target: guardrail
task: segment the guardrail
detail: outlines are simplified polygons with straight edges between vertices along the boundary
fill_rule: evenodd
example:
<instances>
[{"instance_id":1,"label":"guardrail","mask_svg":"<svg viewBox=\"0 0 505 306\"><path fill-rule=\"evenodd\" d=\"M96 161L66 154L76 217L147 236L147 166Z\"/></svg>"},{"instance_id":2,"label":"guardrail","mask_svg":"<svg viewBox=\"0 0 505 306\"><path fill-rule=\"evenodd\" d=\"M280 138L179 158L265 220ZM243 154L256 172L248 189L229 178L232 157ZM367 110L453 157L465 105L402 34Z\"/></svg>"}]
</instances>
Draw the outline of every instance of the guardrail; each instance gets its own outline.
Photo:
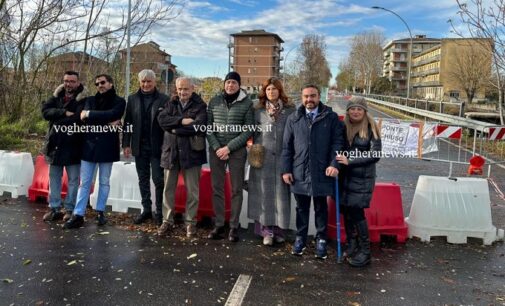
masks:
<instances>
[{"instance_id":1,"label":"guardrail","mask_svg":"<svg viewBox=\"0 0 505 306\"><path fill-rule=\"evenodd\" d=\"M461 108L462 103L457 103L438 101L433 101L414 99L409 99L401 97L395 97L379 95L365 95L364 97L371 102L409 113L436 120L450 124L464 127L487 133L489 128L498 126L495 124L465 118L444 113L444 105L453 105ZM439 112L428 110L430 104L434 104L438 105ZM424 104L424 109L418 108L418 104ZM413 104L413 106L408 106Z\"/></svg>"}]
</instances>

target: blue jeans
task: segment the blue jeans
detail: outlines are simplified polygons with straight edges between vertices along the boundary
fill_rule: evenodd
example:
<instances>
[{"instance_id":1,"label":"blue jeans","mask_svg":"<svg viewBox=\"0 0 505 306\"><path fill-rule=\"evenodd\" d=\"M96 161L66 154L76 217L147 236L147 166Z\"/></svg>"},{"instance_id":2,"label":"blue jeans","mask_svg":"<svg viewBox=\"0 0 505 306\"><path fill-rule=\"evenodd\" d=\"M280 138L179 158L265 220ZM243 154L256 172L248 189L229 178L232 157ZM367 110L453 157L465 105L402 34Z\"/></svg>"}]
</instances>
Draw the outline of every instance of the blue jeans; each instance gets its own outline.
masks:
<instances>
[{"instance_id":1,"label":"blue jeans","mask_svg":"<svg viewBox=\"0 0 505 306\"><path fill-rule=\"evenodd\" d=\"M68 181L68 188L66 197L63 203L65 210L72 212L75 206L76 198L79 185L80 164L76 164L72 165L68 165L64 166L52 165L49 166L49 204L51 208L56 209L61 208L62 201L61 197L62 185L62 179L64 167L65 167L67 173Z\"/></svg>"},{"instance_id":2,"label":"blue jeans","mask_svg":"<svg viewBox=\"0 0 505 306\"><path fill-rule=\"evenodd\" d=\"M109 181L113 164L112 162L106 163L98 163L88 162L83 160L81 163L81 184L78 190L76 208L75 206L74 215L84 216L85 214L91 186L95 169L98 165L99 173L99 187L96 208L97 211L105 211L106 204L110 189Z\"/></svg>"}]
</instances>

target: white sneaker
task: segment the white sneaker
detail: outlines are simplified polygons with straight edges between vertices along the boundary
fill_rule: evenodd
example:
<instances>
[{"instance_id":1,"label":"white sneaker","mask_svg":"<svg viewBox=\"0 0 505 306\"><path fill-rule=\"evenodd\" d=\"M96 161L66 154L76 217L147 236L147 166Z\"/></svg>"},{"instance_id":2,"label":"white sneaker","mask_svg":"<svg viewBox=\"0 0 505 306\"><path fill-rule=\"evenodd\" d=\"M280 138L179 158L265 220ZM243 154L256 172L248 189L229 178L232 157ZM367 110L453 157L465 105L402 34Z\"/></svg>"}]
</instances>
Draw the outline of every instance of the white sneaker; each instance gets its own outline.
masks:
<instances>
[{"instance_id":1,"label":"white sneaker","mask_svg":"<svg viewBox=\"0 0 505 306\"><path fill-rule=\"evenodd\" d=\"M272 246L273 244L273 237L269 235L268 235L263 238L263 245L268 246Z\"/></svg>"}]
</instances>

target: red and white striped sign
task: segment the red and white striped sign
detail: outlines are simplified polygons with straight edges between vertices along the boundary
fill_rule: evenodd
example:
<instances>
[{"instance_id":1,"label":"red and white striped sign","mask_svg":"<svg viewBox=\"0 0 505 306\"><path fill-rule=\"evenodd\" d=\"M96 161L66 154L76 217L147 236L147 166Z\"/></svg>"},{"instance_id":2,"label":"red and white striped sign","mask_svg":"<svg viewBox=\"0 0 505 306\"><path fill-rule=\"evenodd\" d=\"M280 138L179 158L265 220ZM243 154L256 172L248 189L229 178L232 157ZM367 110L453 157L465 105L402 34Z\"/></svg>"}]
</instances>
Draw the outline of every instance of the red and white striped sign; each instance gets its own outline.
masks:
<instances>
[{"instance_id":1,"label":"red and white striped sign","mask_svg":"<svg viewBox=\"0 0 505 306\"><path fill-rule=\"evenodd\" d=\"M461 139L462 135L462 127L443 125L437 125L435 130L435 134L437 138Z\"/></svg>"},{"instance_id":2,"label":"red and white striped sign","mask_svg":"<svg viewBox=\"0 0 505 306\"><path fill-rule=\"evenodd\" d=\"M505 140L505 127L496 127L494 128L489 128L489 134L488 139L491 140Z\"/></svg>"}]
</instances>

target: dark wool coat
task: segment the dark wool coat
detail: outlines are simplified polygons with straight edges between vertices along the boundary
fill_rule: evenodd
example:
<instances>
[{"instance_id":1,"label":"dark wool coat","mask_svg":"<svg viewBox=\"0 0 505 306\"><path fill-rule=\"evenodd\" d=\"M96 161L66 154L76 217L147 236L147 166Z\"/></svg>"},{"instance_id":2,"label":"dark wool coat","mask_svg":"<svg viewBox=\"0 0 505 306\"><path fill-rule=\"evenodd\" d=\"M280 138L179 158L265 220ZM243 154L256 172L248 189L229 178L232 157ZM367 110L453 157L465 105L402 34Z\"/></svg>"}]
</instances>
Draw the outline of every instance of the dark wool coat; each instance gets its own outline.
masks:
<instances>
[{"instance_id":1,"label":"dark wool coat","mask_svg":"<svg viewBox=\"0 0 505 306\"><path fill-rule=\"evenodd\" d=\"M197 135L205 140L205 133L194 128L201 128L207 126L207 106L200 96L193 92L188 103L183 110L178 96L166 103L164 109L159 113L158 118L159 125L164 131L164 136L161 159L161 167L168 169L172 169L175 164L179 163L183 170L207 163L206 149L198 151L192 150L189 138ZM181 123L184 118L191 118L195 120L192 124L184 126Z\"/></svg>"},{"instance_id":2,"label":"dark wool coat","mask_svg":"<svg viewBox=\"0 0 505 306\"><path fill-rule=\"evenodd\" d=\"M373 135L370 128L367 139L360 138L358 134L354 137L351 144L346 140L347 147L345 152L348 152L349 160L348 166L345 167L343 173L343 195L341 199L341 205L346 206L362 208L368 208L371 200L375 184L376 172L376 164L380 158L380 153L382 148L380 139L373 139ZM355 157L358 153L356 152L365 152L367 156Z\"/></svg>"},{"instance_id":3,"label":"dark wool coat","mask_svg":"<svg viewBox=\"0 0 505 306\"><path fill-rule=\"evenodd\" d=\"M341 151L344 147L344 125L339 119L337 113L333 112L331 108L320 103L317 117L316 117L312 125L306 115L306 111L303 105L298 108L296 112L290 115L287 120L283 141L282 162L282 173L292 173L294 181L291 187L291 193L300 194L311 196L333 196L335 189L335 178L326 176L325 172L327 167L332 166L338 169L341 167L335 159L336 151Z\"/></svg>"},{"instance_id":4,"label":"dark wool coat","mask_svg":"<svg viewBox=\"0 0 505 306\"><path fill-rule=\"evenodd\" d=\"M88 128L88 132L84 134L84 140L82 156L82 160L98 163L101 162L112 162L119 161L120 157L120 147L119 130L122 126L118 126L115 132L109 123L116 121L122 118L125 109L126 103L124 99L116 95L114 88L103 94L97 94L86 99L84 110L90 110L89 117L85 119L85 124Z\"/></svg>"},{"instance_id":5,"label":"dark wool coat","mask_svg":"<svg viewBox=\"0 0 505 306\"><path fill-rule=\"evenodd\" d=\"M47 100L42 106L42 115L44 119L49 121L49 129L46 138L45 145L43 150L46 160L49 164L62 166L66 165L79 164L81 160L82 144L83 134L74 131L73 133L68 131L83 124L80 118L80 113L84 107L87 94L86 88L80 85L76 92L75 98L65 103L64 99L65 93L64 85L60 85L55 91L52 97ZM67 111L74 113L72 116L66 116ZM68 130L60 130L63 127Z\"/></svg>"},{"instance_id":6,"label":"dark wool coat","mask_svg":"<svg viewBox=\"0 0 505 306\"><path fill-rule=\"evenodd\" d=\"M142 109L141 92L139 88L138 92L128 97L128 102L126 108L124 120L122 147L131 147L132 155L136 156L140 155L140 150L141 138L146 137L142 132ZM168 96L156 90L153 94L153 99L151 109L150 133L151 152L152 156L159 158L161 155L161 148L163 141L163 135L164 133L158 123L157 116L159 112L169 100ZM127 129L128 126L132 126L134 128Z\"/></svg>"}]
</instances>

